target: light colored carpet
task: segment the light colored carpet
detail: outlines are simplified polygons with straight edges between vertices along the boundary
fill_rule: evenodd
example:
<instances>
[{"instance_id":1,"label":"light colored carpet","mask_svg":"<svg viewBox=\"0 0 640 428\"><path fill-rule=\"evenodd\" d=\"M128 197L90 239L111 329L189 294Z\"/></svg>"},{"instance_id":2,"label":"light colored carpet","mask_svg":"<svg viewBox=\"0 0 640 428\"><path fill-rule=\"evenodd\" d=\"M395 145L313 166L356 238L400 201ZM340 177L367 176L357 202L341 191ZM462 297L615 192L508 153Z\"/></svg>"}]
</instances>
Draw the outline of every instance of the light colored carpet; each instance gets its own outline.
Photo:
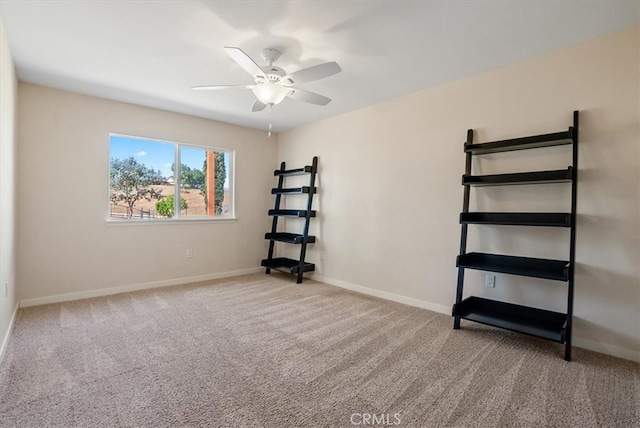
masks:
<instances>
[{"instance_id":1,"label":"light colored carpet","mask_svg":"<svg viewBox=\"0 0 640 428\"><path fill-rule=\"evenodd\" d=\"M241 277L21 309L0 372L0 427L63 427L168 427L191 426L236 427L328 427L379 426L426 427L640 427L640 364L575 348L572 363L564 362L561 345L464 321L461 330L452 330L452 317L361 295L309 280L297 286L289 276L256 274Z\"/></svg>"}]
</instances>

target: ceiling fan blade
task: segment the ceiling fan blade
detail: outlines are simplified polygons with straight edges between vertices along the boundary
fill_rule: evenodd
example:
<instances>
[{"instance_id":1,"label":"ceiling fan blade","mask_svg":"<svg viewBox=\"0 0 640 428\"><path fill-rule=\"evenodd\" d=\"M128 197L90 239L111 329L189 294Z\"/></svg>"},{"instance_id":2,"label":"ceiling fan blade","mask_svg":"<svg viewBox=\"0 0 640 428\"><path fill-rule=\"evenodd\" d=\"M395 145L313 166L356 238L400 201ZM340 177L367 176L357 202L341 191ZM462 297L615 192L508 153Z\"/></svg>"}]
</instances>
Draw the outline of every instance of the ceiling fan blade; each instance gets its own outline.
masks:
<instances>
[{"instance_id":1,"label":"ceiling fan blade","mask_svg":"<svg viewBox=\"0 0 640 428\"><path fill-rule=\"evenodd\" d=\"M263 70L243 51L239 48L235 47L223 47L227 53L234 61L255 78L260 77L267 79L267 77Z\"/></svg>"},{"instance_id":2,"label":"ceiling fan blade","mask_svg":"<svg viewBox=\"0 0 640 428\"><path fill-rule=\"evenodd\" d=\"M256 85L210 85L208 86L196 86L191 88L191 89L196 90L216 90L220 89L237 88L250 89L254 87Z\"/></svg>"},{"instance_id":3,"label":"ceiling fan blade","mask_svg":"<svg viewBox=\"0 0 640 428\"><path fill-rule=\"evenodd\" d=\"M287 95L290 97L297 100L307 102L312 104L321 105L327 105L331 100L330 98L311 92L295 88L288 88L292 91Z\"/></svg>"},{"instance_id":4,"label":"ceiling fan blade","mask_svg":"<svg viewBox=\"0 0 640 428\"><path fill-rule=\"evenodd\" d=\"M252 112L256 112L264 110L264 108L267 106L259 100L256 100L252 108Z\"/></svg>"},{"instance_id":5,"label":"ceiling fan blade","mask_svg":"<svg viewBox=\"0 0 640 428\"><path fill-rule=\"evenodd\" d=\"M281 79L282 84L286 86L297 84L305 83L325 78L338 73L342 70L336 62L329 62L309 67L292 73Z\"/></svg>"}]
</instances>

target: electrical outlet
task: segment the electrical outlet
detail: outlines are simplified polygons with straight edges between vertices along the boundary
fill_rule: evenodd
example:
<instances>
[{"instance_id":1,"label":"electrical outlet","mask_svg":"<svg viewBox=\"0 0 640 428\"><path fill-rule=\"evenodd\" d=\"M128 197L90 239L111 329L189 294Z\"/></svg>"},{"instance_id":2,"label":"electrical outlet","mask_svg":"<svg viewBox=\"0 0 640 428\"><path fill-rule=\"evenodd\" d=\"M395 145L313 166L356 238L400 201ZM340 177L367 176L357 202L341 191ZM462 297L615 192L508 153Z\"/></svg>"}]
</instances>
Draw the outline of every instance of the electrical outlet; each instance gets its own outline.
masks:
<instances>
[{"instance_id":1,"label":"electrical outlet","mask_svg":"<svg viewBox=\"0 0 640 428\"><path fill-rule=\"evenodd\" d=\"M193 253L192 249L187 249L186 255L186 259L187 258L189 259L193 257Z\"/></svg>"},{"instance_id":2,"label":"electrical outlet","mask_svg":"<svg viewBox=\"0 0 640 428\"><path fill-rule=\"evenodd\" d=\"M485 287L494 288L495 288L495 275L491 274L485 274Z\"/></svg>"}]
</instances>

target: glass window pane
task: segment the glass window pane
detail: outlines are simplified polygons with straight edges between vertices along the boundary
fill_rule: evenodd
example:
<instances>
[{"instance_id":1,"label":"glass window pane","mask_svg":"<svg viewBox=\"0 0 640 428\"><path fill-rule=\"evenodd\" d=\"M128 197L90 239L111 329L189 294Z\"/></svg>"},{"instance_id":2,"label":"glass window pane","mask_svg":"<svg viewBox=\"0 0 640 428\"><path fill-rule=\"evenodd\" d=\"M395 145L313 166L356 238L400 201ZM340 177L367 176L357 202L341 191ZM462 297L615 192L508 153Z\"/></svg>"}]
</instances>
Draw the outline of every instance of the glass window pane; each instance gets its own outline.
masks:
<instances>
[{"instance_id":1,"label":"glass window pane","mask_svg":"<svg viewBox=\"0 0 640 428\"><path fill-rule=\"evenodd\" d=\"M231 199L229 183L229 171L230 153L222 151L215 151L199 148L180 146L180 161L181 165L180 182L181 206L180 215L184 217L207 216L232 216Z\"/></svg>"},{"instance_id":2,"label":"glass window pane","mask_svg":"<svg viewBox=\"0 0 640 428\"><path fill-rule=\"evenodd\" d=\"M175 156L174 145L151 140L114 135L110 135L110 180L109 203L109 219L126 219L130 220L139 219L152 219L166 216L159 213L157 204L174 194L173 173L172 168Z\"/></svg>"}]
</instances>

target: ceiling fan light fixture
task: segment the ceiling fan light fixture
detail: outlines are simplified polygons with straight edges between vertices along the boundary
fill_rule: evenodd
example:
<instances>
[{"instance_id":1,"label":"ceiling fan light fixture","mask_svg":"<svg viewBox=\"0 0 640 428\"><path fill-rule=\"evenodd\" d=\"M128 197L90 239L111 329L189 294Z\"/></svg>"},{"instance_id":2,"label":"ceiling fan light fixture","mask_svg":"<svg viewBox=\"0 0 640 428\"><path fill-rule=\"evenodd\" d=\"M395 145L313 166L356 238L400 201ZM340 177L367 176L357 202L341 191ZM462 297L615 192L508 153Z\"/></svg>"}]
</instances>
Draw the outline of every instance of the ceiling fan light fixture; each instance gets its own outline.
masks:
<instances>
[{"instance_id":1,"label":"ceiling fan light fixture","mask_svg":"<svg viewBox=\"0 0 640 428\"><path fill-rule=\"evenodd\" d=\"M286 97L316 105L323 106L331 102L330 98L292 86L295 84L306 83L326 78L340 72L342 68L335 62L329 62L308 67L289 74L283 69L273 64L280 57L280 50L269 48L262 50L263 59L269 64L261 67L250 57L238 47L224 47L227 54L254 79L255 85L214 85L193 87L193 89L217 89L233 87L240 87L252 90L256 98L251 111L256 112L262 111L267 106L273 106L283 101Z\"/></svg>"},{"instance_id":2,"label":"ceiling fan light fixture","mask_svg":"<svg viewBox=\"0 0 640 428\"><path fill-rule=\"evenodd\" d=\"M283 86L278 83L261 83L263 84L258 84L252 88L252 90L256 97L263 103L270 106L278 104L283 101L290 91L291 90Z\"/></svg>"}]
</instances>

